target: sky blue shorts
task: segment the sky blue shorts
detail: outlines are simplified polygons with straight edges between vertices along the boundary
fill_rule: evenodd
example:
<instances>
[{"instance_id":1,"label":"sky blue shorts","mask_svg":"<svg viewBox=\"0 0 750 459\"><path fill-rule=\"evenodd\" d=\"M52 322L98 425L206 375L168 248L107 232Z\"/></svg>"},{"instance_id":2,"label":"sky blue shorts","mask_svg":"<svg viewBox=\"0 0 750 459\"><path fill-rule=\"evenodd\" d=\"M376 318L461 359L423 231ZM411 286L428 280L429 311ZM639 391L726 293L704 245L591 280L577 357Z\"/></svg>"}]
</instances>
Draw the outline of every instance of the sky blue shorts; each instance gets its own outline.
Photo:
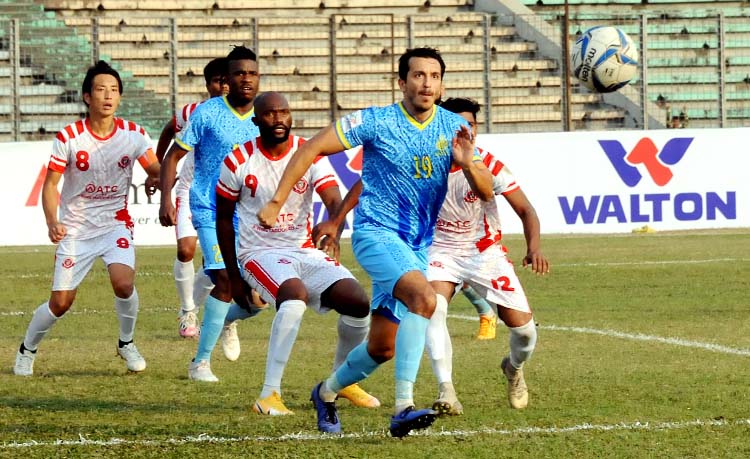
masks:
<instances>
[{"instance_id":1,"label":"sky blue shorts","mask_svg":"<svg viewBox=\"0 0 750 459\"><path fill-rule=\"evenodd\" d=\"M398 280L406 273L412 271L419 271L425 274L428 266L427 255L427 248L415 250L410 247L399 238L397 234L380 227L362 226L355 229L352 235L352 245L354 254L358 262L368 274L372 281L372 310L377 312L398 323L408 310L405 305L393 297L393 291Z\"/></svg>"}]
</instances>

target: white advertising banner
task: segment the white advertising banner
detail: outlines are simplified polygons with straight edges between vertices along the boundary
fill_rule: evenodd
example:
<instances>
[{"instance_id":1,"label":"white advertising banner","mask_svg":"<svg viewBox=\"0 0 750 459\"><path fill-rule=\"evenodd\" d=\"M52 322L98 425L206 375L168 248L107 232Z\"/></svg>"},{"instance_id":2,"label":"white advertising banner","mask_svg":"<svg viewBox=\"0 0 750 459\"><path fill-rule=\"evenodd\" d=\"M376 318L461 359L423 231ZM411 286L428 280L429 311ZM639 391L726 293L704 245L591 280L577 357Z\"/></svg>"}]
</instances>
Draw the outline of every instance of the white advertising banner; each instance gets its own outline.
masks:
<instances>
[{"instance_id":1,"label":"white advertising banner","mask_svg":"<svg viewBox=\"0 0 750 459\"><path fill-rule=\"evenodd\" d=\"M512 171L537 211L544 233L605 233L628 232L646 225L657 230L750 227L750 155L746 142L750 141L750 128L723 129L630 131L480 135L477 145L490 151ZM6 167L0 169L0 210L6 219L0 227L0 245L48 245L47 230L41 206L41 191L52 142L0 143L0 154L5 160ZM140 245L168 245L174 243L174 228L163 228L158 222L159 194L149 198L144 191L145 172L136 165L130 196L129 211L135 223L135 242ZM357 149L328 157L341 183L342 195L358 179L361 168L361 150ZM504 233L523 233L520 221L505 203L500 205ZM315 204L315 222L326 217L318 200Z\"/></svg>"},{"instance_id":2,"label":"white advertising banner","mask_svg":"<svg viewBox=\"0 0 750 459\"><path fill-rule=\"evenodd\" d=\"M668 130L489 135L479 137L478 144L491 152L509 167L534 206L539 216L543 233L605 233L628 232L647 225L656 230L750 227L750 128L731 129ZM520 222L508 205L501 205L501 214L505 233L522 233Z\"/></svg>"}]
</instances>

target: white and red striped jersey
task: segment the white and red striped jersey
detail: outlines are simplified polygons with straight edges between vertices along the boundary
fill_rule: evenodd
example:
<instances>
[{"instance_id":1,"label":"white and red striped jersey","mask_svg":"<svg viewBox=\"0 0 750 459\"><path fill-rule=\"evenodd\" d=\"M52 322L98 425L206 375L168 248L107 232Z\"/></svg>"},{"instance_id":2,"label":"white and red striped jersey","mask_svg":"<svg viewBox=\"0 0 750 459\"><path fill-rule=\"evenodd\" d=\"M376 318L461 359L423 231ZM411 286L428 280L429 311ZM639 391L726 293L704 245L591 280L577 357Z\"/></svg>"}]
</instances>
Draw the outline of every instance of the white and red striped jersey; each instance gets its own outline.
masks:
<instances>
[{"instance_id":1,"label":"white and red striped jersey","mask_svg":"<svg viewBox=\"0 0 750 459\"><path fill-rule=\"evenodd\" d=\"M264 228L258 223L256 214L273 196L283 173L294 153L305 140L296 136L290 136L289 141L290 148L286 153L276 158L271 157L260 145L260 137L242 144L224 159L216 189L217 195L237 202L237 214L239 221L239 243L238 258L241 259L253 250L265 248L314 248L311 237L313 222L313 191L319 193L332 186L338 186L333 170L329 162L316 160L295 186L280 211L276 224L271 228Z\"/></svg>"},{"instance_id":2,"label":"white and red striped jersey","mask_svg":"<svg viewBox=\"0 0 750 459\"><path fill-rule=\"evenodd\" d=\"M87 239L106 233L114 226L123 225L132 230L133 223L127 209L128 196L132 182L133 166L136 160L145 168L157 160L152 148L152 141L143 128L137 124L115 117L115 129L106 137L102 138L91 132L87 119L72 123L56 134L48 169L63 174L64 180L60 199L59 220L67 229L67 239Z\"/></svg>"},{"instance_id":3,"label":"white and red striped jersey","mask_svg":"<svg viewBox=\"0 0 750 459\"><path fill-rule=\"evenodd\" d=\"M459 256L469 256L482 251L501 240L501 228L499 214L495 200L484 202L475 195L460 168L455 168L450 171L448 182L448 189L445 200L439 212L434 238L433 245L450 248ZM488 152L479 149L480 156L493 176L493 188L496 195L506 195L520 189L514 177L507 167Z\"/></svg>"},{"instance_id":4,"label":"white and red striped jersey","mask_svg":"<svg viewBox=\"0 0 750 459\"><path fill-rule=\"evenodd\" d=\"M179 112L174 115L174 125L175 133L182 131L186 125L190 116L193 112L203 101L198 101L200 102L195 102L185 105Z\"/></svg>"}]
</instances>

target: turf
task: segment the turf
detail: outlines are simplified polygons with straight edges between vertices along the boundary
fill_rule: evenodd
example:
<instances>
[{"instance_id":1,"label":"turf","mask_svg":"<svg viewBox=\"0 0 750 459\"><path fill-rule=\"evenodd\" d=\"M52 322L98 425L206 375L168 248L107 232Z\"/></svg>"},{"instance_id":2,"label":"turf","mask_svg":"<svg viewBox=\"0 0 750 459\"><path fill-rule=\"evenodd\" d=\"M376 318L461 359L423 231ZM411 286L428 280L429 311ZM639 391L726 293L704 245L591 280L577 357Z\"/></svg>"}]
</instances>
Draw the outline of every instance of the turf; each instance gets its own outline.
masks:
<instances>
[{"instance_id":1,"label":"turf","mask_svg":"<svg viewBox=\"0 0 750 459\"><path fill-rule=\"evenodd\" d=\"M142 305L135 339L149 366L139 375L126 374L124 362L116 357L117 325L111 290L103 266L98 263L81 286L74 308L56 325L40 346L33 378L12 376L13 358L34 309L47 298L51 282L53 247L0 247L0 362L0 455L4 457L367 457L539 457L686 458L750 456L750 318L750 230L726 230L604 236L545 236L543 248L553 265L551 274L540 278L518 268L539 325L539 345L525 369L531 403L525 411L510 410L498 364L507 351L507 331L499 326L497 340L480 342L472 339L478 326L472 306L460 295L451 303L449 324L454 342L454 380L465 410L464 416L439 419L432 428L403 440L391 439L386 431L393 401L393 364L385 364L362 385L382 400L384 406L373 411L351 407L346 400L338 402L345 435L324 437L316 432L314 412L308 399L311 387L330 372L336 337L336 315L307 312L284 379L283 398L296 415L279 418L262 417L249 410L261 388L272 312L268 311L238 325L243 351L238 362L227 362L217 348L211 366L221 381L213 386L187 380L187 366L197 342L177 337L176 296L171 276L174 248L139 248L137 285ZM437 394L429 363L424 359L416 387L417 404L427 407ZM521 260L524 248L522 239L514 235L506 240L512 259ZM370 284L345 245L342 260L365 284Z\"/></svg>"}]
</instances>

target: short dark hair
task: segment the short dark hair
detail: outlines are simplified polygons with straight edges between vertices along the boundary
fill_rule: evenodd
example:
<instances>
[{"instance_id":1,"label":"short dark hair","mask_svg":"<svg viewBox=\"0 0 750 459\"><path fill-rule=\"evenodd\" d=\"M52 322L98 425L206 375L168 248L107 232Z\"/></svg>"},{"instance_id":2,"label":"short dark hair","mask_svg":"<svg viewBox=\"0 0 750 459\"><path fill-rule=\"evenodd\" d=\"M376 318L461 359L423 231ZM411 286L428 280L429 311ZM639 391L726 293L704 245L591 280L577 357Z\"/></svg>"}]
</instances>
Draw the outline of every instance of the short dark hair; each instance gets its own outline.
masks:
<instances>
[{"instance_id":1,"label":"short dark hair","mask_svg":"<svg viewBox=\"0 0 750 459\"><path fill-rule=\"evenodd\" d=\"M467 112L472 113L475 118L477 117L477 114L480 110L480 104L476 101L472 99L468 98L448 98L448 99L440 103L440 106L445 109L454 113L462 113Z\"/></svg>"},{"instance_id":2,"label":"short dark hair","mask_svg":"<svg viewBox=\"0 0 750 459\"><path fill-rule=\"evenodd\" d=\"M204 79L206 80L206 85L210 84L212 78L216 76L222 76L226 77L228 70L228 65L227 58L223 57L214 59L207 63L203 70Z\"/></svg>"},{"instance_id":3,"label":"short dark hair","mask_svg":"<svg viewBox=\"0 0 750 459\"><path fill-rule=\"evenodd\" d=\"M227 65L230 61L241 60L248 60L257 61L256 53L252 50L242 45L238 45L233 48L227 56Z\"/></svg>"},{"instance_id":4,"label":"short dark hair","mask_svg":"<svg viewBox=\"0 0 750 459\"><path fill-rule=\"evenodd\" d=\"M418 47L420 48L409 49L404 53L403 53L399 59L399 66L398 75L401 80L406 81L409 69L409 60L414 57L423 58L431 58L436 60L439 62L441 69L441 79L444 75L446 66L442 57L437 49L429 47Z\"/></svg>"},{"instance_id":5,"label":"short dark hair","mask_svg":"<svg viewBox=\"0 0 750 459\"><path fill-rule=\"evenodd\" d=\"M91 94L92 86L94 78L98 75L105 74L115 77L118 83L119 91L121 95L123 92L123 85L119 73L106 62L100 59L96 64L90 67L87 72L82 84L82 94Z\"/></svg>"}]
</instances>

